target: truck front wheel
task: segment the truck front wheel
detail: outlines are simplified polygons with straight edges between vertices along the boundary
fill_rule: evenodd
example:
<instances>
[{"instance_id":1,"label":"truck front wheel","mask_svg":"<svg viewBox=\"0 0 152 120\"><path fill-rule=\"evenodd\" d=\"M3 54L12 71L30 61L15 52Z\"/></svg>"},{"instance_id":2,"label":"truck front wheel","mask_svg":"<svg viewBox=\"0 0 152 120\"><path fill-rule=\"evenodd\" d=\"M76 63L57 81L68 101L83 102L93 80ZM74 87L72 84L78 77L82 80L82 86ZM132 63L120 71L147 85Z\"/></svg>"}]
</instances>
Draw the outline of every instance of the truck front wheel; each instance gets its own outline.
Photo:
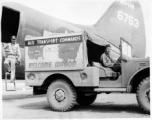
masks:
<instances>
[{"instance_id":1,"label":"truck front wheel","mask_svg":"<svg viewBox=\"0 0 152 120\"><path fill-rule=\"evenodd\" d=\"M81 94L81 93L77 95L77 100L76 100L78 104L83 105L88 105L92 104L95 100L97 96L97 94L88 96L84 95L86 94Z\"/></svg>"},{"instance_id":2,"label":"truck front wheel","mask_svg":"<svg viewBox=\"0 0 152 120\"><path fill-rule=\"evenodd\" d=\"M58 111L62 112L70 110L74 105L76 100L76 92L74 87L72 86L74 85L72 85L64 79L58 79L54 81L49 85L47 92L47 99L49 103L52 110L57 111Z\"/></svg>"},{"instance_id":3,"label":"truck front wheel","mask_svg":"<svg viewBox=\"0 0 152 120\"><path fill-rule=\"evenodd\" d=\"M137 89L137 95L136 93L137 100L140 106L145 112L150 113L150 80L148 76L147 78L146 78L142 81L140 83Z\"/></svg>"}]
</instances>

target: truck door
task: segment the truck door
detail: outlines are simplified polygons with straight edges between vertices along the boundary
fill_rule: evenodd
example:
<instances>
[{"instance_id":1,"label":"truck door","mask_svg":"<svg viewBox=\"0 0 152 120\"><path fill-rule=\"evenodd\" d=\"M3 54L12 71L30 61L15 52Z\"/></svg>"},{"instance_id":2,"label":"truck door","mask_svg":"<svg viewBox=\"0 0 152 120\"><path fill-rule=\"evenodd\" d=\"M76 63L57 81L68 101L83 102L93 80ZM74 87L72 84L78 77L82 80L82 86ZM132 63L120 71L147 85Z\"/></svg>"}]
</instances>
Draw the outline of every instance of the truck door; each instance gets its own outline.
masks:
<instances>
[{"instance_id":1,"label":"truck door","mask_svg":"<svg viewBox=\"0 0 152 120\"><path fill-rule=\"evenodd\" d=\"M126 86L128 82L128 81L133 73L135 73L135 67L133 66L135 66L133 61L130 60L128 60L132 58L132 48L131 44L130 44L125 40L122 38L120 39L121 45L121 56L123 56L123 58L121 62L122 76L122 87L126 87ZM127 61L124 60L127 59Z\"/></svg>"}]
</instances>

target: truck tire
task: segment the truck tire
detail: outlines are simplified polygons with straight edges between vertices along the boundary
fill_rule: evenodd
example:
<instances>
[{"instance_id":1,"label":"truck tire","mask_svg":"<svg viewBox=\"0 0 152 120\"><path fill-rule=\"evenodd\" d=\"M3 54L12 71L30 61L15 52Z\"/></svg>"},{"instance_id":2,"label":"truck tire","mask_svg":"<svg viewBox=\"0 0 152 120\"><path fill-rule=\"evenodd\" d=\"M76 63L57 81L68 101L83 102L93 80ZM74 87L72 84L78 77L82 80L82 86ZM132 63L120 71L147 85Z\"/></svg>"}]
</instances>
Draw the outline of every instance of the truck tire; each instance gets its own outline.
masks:
<instances>
[{"instance_id":1,"label":"truck tire","mask_svg":"<svg viewBox=\"0 0 152 120\"><path fill-rule=\"evenodd\" d=\"M76 100L79 105L88 105L92 104L95 100L97 96L97 94L93 95L87 96L84 94L78 94L77 96L77 100Z\"/></svg>"},{"instance_id":2,"label":"truck tire","mask_svg":"<svg viewBox=\"0 0 152 120\"><path fill-rule=\"evenodd\" d=\"M54 81L49 85L47 92L47 99L50 106L52 110L56 111L63 112L70 110L74 105L76 101L76 97L77 97L75 89L73 86L74 85L72 85L64 79L58 79Z\"/></svg>"},{"instance_id":3,"label":"truck tire","mask_svg":"<svg viewBox=\"0 0 152 120\"><path fill-rule=\"evenodd\" d=\"M138 103L143 110L147 113L150 113L150 81L149 77L146 77L145 79L141 81L137 89L137 94L136 95Z\"/></svg>"},{"instance_id":4,"label":"truck tire","mask_svg":"<svg viewBox=\"0 0 152 120\"><path fill-rule=\"evenodd\" d=\"M41 89L39 86L34 86L33 89L33 95L35 95L46 94L46 90Z\"/></svg>"}]
</instances>

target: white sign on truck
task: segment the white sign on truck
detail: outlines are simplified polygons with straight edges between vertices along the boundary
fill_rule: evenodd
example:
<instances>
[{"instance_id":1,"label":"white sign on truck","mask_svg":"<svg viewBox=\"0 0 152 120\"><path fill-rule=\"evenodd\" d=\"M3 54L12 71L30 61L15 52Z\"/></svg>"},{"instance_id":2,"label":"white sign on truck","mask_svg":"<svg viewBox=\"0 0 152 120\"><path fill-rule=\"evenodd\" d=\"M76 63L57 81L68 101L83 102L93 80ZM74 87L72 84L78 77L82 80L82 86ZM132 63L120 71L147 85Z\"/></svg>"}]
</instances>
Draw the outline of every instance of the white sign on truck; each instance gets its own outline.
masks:
<instances>
[{"instance_id":1,"label":"white sign on truck","mask_svg":"<svg viewBox=\"0 0 152 120\"><path fill-rule=\"evenodd\" d=\"M30 38L26 39L25 44L25 52L26 58L25 56L26 65L25 67L26 71L39 71L58 70L66 70L83 69L83 51L82 34L76 34L78 35L72 34L74 35L64 36L58 35L50 37L40 37Z\"/></svg>"}]
</instances>

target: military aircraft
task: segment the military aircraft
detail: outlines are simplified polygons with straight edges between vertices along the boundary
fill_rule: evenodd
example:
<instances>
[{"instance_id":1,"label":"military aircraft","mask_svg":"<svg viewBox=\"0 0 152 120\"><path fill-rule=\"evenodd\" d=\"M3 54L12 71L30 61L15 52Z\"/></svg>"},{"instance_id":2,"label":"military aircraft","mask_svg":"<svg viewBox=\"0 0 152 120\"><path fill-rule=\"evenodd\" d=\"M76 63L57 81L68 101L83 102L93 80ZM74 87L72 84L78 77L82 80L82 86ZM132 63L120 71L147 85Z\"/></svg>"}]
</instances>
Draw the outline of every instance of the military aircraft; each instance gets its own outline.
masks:
<instances>
[{"instance_id":1,"label":"military aircraft","mask_svg":"<svg viewBox=\"0 0 152 120\"><path fill-rule=\"evenodd\" d=\"M17 78L23 78L24 80L25 59L24 54L24 41L26 37L33 36L39 37L40 36L50 35L56 33L67 33L83 31L83 30L90 33L93 37L98 37L99 39L103 39L109 42L112 46L112 49L116 52L114 53L120 54L119 48L120 46L120 38L123 38L125 46L124 51L128 56L133 57L139 57L137 58L145 57L145 50L146 44L145 29L143 15L140 3L137 1L116 1L111 4L111 5L96 23L92 25L80 25L64 21L65 20L58 19L40 12L26 6L24 6L18 3L2 3L2 15L1 22L2 40L1 38L2 43L7 43L11 42L10 38L13 34L17 36L17 43L19 43L21 50L21 65L17 67ZM4 69L3 62L4 62L4 58L3 56L2 65L2 69ZM36 52L38 51L34 50L32 51ZM2 74L4 77L4 72Z\"/></svg>"}]
</instances>

